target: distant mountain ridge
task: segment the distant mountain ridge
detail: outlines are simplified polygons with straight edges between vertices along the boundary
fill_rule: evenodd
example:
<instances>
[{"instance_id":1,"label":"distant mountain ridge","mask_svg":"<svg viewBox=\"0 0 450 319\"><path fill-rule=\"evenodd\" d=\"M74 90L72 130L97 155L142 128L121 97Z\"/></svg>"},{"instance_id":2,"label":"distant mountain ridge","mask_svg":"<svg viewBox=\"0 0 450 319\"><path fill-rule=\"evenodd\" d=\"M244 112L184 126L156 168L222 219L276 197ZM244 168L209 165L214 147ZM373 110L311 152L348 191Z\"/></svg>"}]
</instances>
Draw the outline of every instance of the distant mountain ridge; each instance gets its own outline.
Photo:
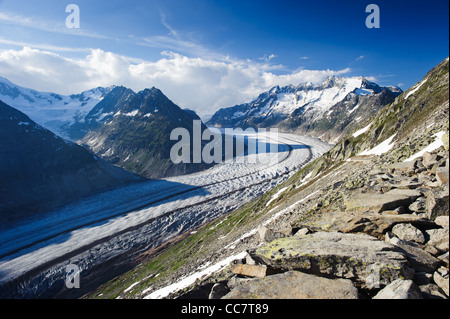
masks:
<instances>
[{"instance_id":1,"label":"distant mountain ridge","mask_svg":"<svg viewBox=\"0 0 450 319\"><path fill-rule=\"evenodd\" d=\"M252 102L221 109L215 113L207 123L209 126L224 127L279 127L283 129L316 136L325 134L327 130L333 129L338 123L330 118L332 114L335 119L345 113L348 124L355 119L364 120L375 112L382 106L391 102L403 91L399 88L393 86L383 87L362 77L345 78L330 76L320 84L304 83L296 86L292 85L282 87L276 86L270 90L261 94ZM377 104L375 108L361 107L363 104ZM336 133L324 139L330 141L331 137L336 138ZM369 101L375 98L377 103ZM342 128L337 133L342 134ZM339 102L345 105L338 106ZM364 114L363 110L368 111Z\"/></svg>"},{"instance_id":2,"label":"distant mountain ridge","mask_svg":"<svg viewBox=\"0 0 450 319\"><path fill-rule=\"evenodd\" d=\"M91 110L97 104L115 87L113 86L108 88L100 87L85 91L79 94L63 95L46 92L39 92L35 90L19 86L0 76L0 100L9 105L28 115L32 120L62 137L68 139L70 138L64 128L77 122L82 120Z\"/></svg>"},{"instance_id":3,"label":"distant mountain ridge","mask_svg":"<svg viewBox=\"0 0 450 319\"><path fill-rule=\"evenodd\" d=\"M188 109L183 110L172 102L158 89L154 87L137 92L122 86L100 87L77 94L69 95L61 95L53 93L44 93L16 85L4 78L0 77L0 100L26 114L37 123L65 139L76 142L84 146L93 153L107 161L148 178L157 178L193 172L208 167L204 165L197 165L173 164L170 160L170 148L176 141L170 141L170 131L180 126L192 132L193 120L200 120L195 111ZM202 130L207 128L202 122Z\"/></svg>"}]
</instances>

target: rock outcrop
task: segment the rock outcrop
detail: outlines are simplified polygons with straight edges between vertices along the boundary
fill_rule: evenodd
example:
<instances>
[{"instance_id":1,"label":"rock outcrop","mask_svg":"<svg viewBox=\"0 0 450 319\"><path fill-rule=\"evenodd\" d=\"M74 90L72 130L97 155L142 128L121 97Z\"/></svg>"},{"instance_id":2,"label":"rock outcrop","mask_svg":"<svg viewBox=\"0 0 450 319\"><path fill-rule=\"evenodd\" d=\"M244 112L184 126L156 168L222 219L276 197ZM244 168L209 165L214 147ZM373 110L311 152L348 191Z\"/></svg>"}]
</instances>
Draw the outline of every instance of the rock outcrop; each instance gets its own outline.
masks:
<instances>
[{"instance_id":1,"label":"rock outcrop","mask_svg":"<svg viewBox=\"0 0 450 319\"><path fill-rule=\"evenodd\" d=\"M296 271L289 271L284 273L274 275L244 283L238 286L222 298L225 299L314 299L358 299L358 291L350 280L342 279L329 279L315 276Z\"/></svg>"},{"instance_id":2,"label":"rock outcrop","mask_svg":"<svg viewBox=\"0 0 450 319\"><path fill-rule=\"evenodd\" d=\"M280 232L267 226L259 227L260 246L246 250L254 266L237 265L234 269L246 269L251 266L261 271L256 275L233 271L233 278L248 278L245 282L234 286L224 298L311 298L318 299L331 298L418 299L448 299L449 275L448 267L449 233L448 201L448 184L437 183L437 172L448 172L448 162L442 160L447 155L442 149L431 153L426 152L415 160L372 170L366 178L360 178L356 183L336 183L332 190L337 191L342 187L347 188L342 198L340 210L322 211L293 225L291 231ZM320 209L322 203L315 208Z\"/></svg>"}]
</instances>

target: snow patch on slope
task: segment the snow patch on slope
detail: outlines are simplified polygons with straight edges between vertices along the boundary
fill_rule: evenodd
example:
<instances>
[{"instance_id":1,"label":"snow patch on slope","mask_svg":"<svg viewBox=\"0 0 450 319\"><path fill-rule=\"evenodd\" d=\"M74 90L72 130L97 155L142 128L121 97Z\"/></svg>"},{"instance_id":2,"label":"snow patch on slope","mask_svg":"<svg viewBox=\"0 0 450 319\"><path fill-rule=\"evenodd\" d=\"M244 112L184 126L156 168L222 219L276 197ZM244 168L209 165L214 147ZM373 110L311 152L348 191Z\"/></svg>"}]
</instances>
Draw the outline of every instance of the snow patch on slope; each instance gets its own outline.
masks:
<instances>
[{"instance_id":1,"label":"snow patch on slope","mask_svg":"<svg viewBox=\"0 0 450 319\"><path fill-rule=\"evenodd\" d=\"M392 142L396 134L393 135L381 143L373 148L369 150L364 151L358 154L359 155L381 155L389 151L395 144L395 142Z\"/></svg>"},{"instance_id":2,"label":"snow patch on slope","mask_svg":"<svg viewBox=\"0 0 450 319\"><path fill-rule=\"evenodd\" d=\"M420 88L427 80L427 78L424 79L424 80L419 83L416 87L409 92L408 93L404 98L405 100L409 98L409 96L410 96L420 89Z\"/></svg>"},{"instance_id":3,"label":"snow patch on slope","mask_svg":"<svg viewBox=\"0 0 450 319\"><path fill-rule=\"evenodd\" d=\"M425 152L432 152L440 147L444 145L442 140L442 136L446 133L443 131L442 131L435 134L433 135L436 137L435 141L430 144L426 147L420 151L414 154L405 160L403 161L406 162L412 161L419 157L424 155Z\"/></svg>"}]
</instances>

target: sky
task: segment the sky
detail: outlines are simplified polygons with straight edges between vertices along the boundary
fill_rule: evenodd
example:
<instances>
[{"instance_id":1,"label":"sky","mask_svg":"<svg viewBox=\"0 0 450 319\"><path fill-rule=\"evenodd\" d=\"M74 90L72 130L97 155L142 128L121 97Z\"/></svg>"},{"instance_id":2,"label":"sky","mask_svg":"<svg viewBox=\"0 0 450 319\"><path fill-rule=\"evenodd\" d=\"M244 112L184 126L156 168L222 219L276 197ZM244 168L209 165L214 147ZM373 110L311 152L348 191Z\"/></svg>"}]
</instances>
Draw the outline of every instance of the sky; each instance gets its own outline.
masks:
<instances>
[{"instance_id":1,"label":"sky","mask_svg":"<svg viewBox=\"0 0 450 319\"><path fill-rule=\"evenodd\" d=\"M362 76L381 85L395 85L405 90L417 83L432 68L449 55L449 0L417 1L394 0L297 1L239 0L66 0L0 0L0 75L19 85L41 91L63 94L75 94L98 86L123 85L137 91L155 86L179 106L196 110L205 119L220 108L251 101L261 93L276 85L300 84L306 82L320 83L328 76ZM367 28L365 19L372 13L365 10L370 3L379 6L379 28ZM73 12L65 12L68 4L76 4L79 9L79 28L68 28L65 21Z\"/></svg>"}]
</instances>

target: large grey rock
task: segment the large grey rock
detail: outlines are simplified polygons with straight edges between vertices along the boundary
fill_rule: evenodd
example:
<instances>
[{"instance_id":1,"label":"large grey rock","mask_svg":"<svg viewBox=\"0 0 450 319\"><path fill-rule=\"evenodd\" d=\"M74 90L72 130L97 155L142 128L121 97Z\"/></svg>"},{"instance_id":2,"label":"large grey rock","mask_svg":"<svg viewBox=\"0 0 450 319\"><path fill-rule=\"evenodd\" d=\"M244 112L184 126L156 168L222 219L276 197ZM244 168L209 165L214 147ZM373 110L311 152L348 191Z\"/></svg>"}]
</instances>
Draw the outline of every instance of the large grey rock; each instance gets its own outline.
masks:
<instances>
[{"instance_id":1,"label":"large grey rock","mask_svg":"<svg viewBox=\"0 0 450 319\"><path fill-rule=\"evenodd\" d=\"M411 280L397 279L385 287L374 296L373 299L423 299L421 292L418 286Z\"/></svg>"},{"instance_id":2,"label":"large grey rock","mask_svg":"<svg viewBox=\"0 0 450 319\"><path fill-rule=\"evenodd\" d=\"M429 238L428 243L427 241L427 246L432 246L442 252L446 252L449 251L449 228L442 228L440 229L436 229L426 230L425 232Z\"/></svg>"},{"instance_id":3,"label":"large grey rock","mask_svg":"<svg viewBox=\"0 0 450 319\"><path fill-rule=\"evenodd\" d=\"M438 225L444 228L449 228L449 224L450 218L449 216L438 216L437 218L436 216L435 223Z\"/></svg>"},{"instance_id":4,"label":"large grey rock","mask_svg":"<svg viewBox=\"0 0 450 319\"><path fill-rule=\"evenodd\" d=\"M412 203L413 202L423 194L419 191L414 189L405 189L395 188L397 189L393 189L387 192L386 195L401 195L406 196L411 199Z\"/></svg>"},{"instance_id":5,"label":"large grey rock","mask_svg":"<svg viewBox=\"0 0 450 319\"><path fill-rule=\"evenodd\" d=\"M420 197L415 201L408 207L410 211L416 212L417 213L422 213L426 212L426 201L425 197Z\"/></svg>"},{"instance_id":6,"label":"large grey rock","mask_svg":"<svg viewBox=\"0 0 450 319\"><path fill-rule=\"evenodd\" d=\"M449 184L449 168L447 167L438 167L436 170L436 178L440 186Z\"/></svg>"},{"instance_id":7,"label":"large grey rock","mask_svg":"<svg viewBox=\"0 0 450 319\"><path fill-rule=\"evenodd\" d=\"M270 242L278 238L286 237L286 235L280 232L273 231L273 230L268 228L264 226L259 226L258 229L258 233L260 237L260 239L264 242Z\"/></svg>"},{"instance_id":8,"label":"large grey rock","mask_svg":"<svg viewBox=\"0 0 450 319\"><path fill-rule=\"evenodd\" d=\"M429 284L419 286L423 299L448 299L448 298L441 290L437 285L429 283Z\"/></svg>"},{"instance_id":9,"label":"large grey rock","mask_svg":"<svg viewBox=\"0 0 450 319\"><path fill-rule=\"evenodd\" d=\"M417 190L401 189L394 189L384 194L371 193L351 194L347 196L344 196L344 203L348 211L369 211L377 213L380 213L387 210L392 210L401 206L409 207L421 194Z\"/></svg>"},{"instance_id":10,"label":"large grey rock","mask_svg":"<svg viewBox=\"0 0 450 319\"><path fill-rule=\"evenodd\" d=\"M392 229L392 233L393 233L399 238L404 240L416 242L421 244L425 243L425 237L423 233L418 229L412 225L405 223L401 223L403 224L398 224L393 227Z\"/></svg>"},{"instance_id":11,"label":"large grey rock","mask_svg":"<svg viewBox=\"0 0 450 319\"><path fill-rule=\"evenodd\" d=\"M238 275L249 277L256 277L260 278L265 277L268 273L268 271L267 266L260 265L256 265L238 264L231 269L232 273Z\"/></svg>"},{"instance_id":12,"label":"large grey rock","mask_svg":"<svg viewBox=\"0 0 450 319\"><path fill-rule=\"evenodd\" d=\"M358 299L358 291L350 280L342 279L329 279L308 274L297 271L289 271L284 273L270 276L260 279L256 279L249 282L238 285L222 298L224 299Z\"/></svg>"},{"instance_id":13,"label":"large grey rock","mask_svg":"<svg viewBox=\"0 0 450 319\"><path fill-rule=\"evenodd\" d=\"M433 278L434 282L444 291L447 296L449 296L449 272L448 268L442 267L441 267L434 273Z\"/></svg>"},{"instance_id":14,"label":"large grey rock","mask_svg":"<svg viewBox=\"0 0 450 319\"><path fill-rule=\"evenodd\" d=\"M426 213L428 218L433 220L439 216L449 216L449 192L447 188L447 190L437 191L430 190L425 193L426 199L426 204L427 208Z\"/></svg>"},{"instance_id":15,"label":"large grey rock","mask_svg":"<svg viewBox=\"0 0 450 319\"><path fill-rule=\"evenodd\" d=\"M411 266L415 269L416 272L427 272L429 273L434 271L440 265L441 261L437 258L433 256L429 253L418 247L410 244L406 244L405 241L400 240L395 244L401 252L405 254L410 262Z\"/></svg>"},{"instance_id":16,"label":"large grey rock","mask_svg":"<svg viewBox=\"0 0 450 319\"><path fill-rule=\"evenodd\" d=\"M435 224L429 220L418 216L409 214L393 215L382 215L374 213L364 212L351 212L331 211L302 222L302 226L308 227L312 229L328 231L337 231L347 233L363 233L380 238L395 225L401 223L410 223L419 226L434 226Z\"/></svg>"},{"instance_id":17,"label":"large grey rock","mask_svg":"<svg viewBox=\"0 0 450 319\"><path fill-rule=\"evenodd\" d=\"M318 232L306 236L281 238L261 247L249 251L252 258L271 267L286 270L298 270L314 274L351 279L364 285L372 279L375 270L379 275L378 284L386 285L398 278L413 278L414 272L405 256L392 245L365 234L349 234L334 232Z\"/></svg>"},{"instance_id":18,"label":"large grey rock","mask_svg":"<svg viewBox=\"0 0 450 319\"><path fill-rule=\"evenodd\" d=\"M432 154L428 152L426 152L423 154L423 158L422 162L424 166L428 169L430 169L438 162L436 154Z\"/></svg>"}]
</instances>

